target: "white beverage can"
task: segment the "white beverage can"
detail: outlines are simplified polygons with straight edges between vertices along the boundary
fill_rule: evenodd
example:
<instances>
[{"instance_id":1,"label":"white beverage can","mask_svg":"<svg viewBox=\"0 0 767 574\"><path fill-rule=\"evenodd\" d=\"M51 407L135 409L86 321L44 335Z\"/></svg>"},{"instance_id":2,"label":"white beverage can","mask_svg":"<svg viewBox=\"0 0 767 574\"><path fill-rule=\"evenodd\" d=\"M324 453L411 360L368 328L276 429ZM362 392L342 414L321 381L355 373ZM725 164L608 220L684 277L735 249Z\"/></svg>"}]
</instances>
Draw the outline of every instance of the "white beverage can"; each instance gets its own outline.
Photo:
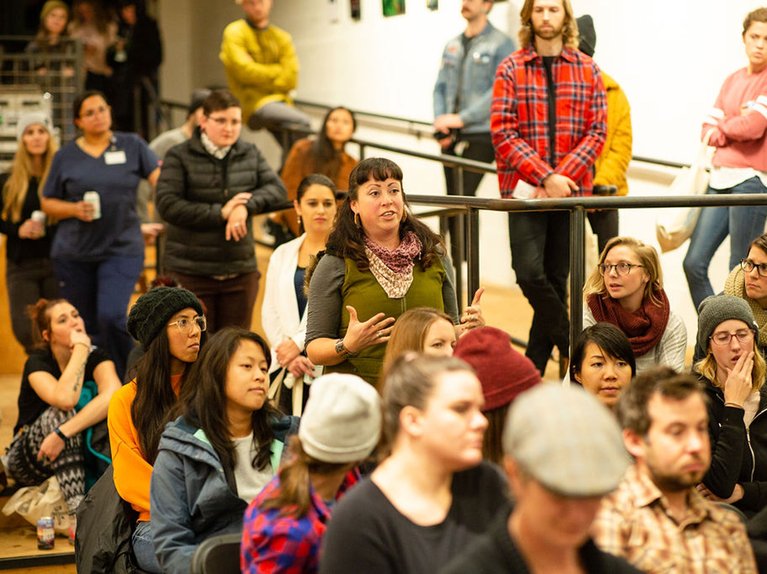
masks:
<instances>
[{"instance_id":1,"label":"white beverage can","mask_svg":"<svg viewBox=\"0 0 767 574\"><path fill-rule=\"evenodd\" d=\"M86 191L83 196L83 201L93 204L93 220L101 219L101 214L100 197L97 191Z\"/></svg>"},{"instance_id":2,"label":"white beverage can","mask_svg":"<svg viewBox=\"0 0 767 574\"><path fill-rule=\"evenodd\" d=\"M43 211L39 210L34 210L31 215L31 220L41 224L42 228L41 235L45 235L46 230L45 227L46 219L46 215Z\"/></svg>"}]
</instances>

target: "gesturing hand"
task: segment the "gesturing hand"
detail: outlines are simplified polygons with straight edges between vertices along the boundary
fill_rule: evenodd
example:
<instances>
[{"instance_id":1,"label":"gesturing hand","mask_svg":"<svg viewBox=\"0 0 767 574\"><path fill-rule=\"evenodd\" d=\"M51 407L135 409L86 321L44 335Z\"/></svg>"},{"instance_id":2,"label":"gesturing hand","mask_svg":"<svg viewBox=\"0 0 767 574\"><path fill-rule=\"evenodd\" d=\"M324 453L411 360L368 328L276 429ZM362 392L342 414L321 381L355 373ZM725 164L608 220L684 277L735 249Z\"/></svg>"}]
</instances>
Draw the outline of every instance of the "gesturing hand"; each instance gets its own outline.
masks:
<instances>
[{"instance_id":1,"label":"gesturing hand","mask_svg":"<svg viewBox=\"0 0 767 574\"><path fill-rule=\"evenodd\" d=\"M345 306L350 316L349 325L344 340L344 345L350 352L355 353L365 348L378 344L388 342L395 319L391 317L386 317L384 313L379 313L375 315L368 320L363 322L359 321L356 309L352 306Z\"/></svg>"},{"instance_id":2,"label":"gesturing hand","mask_svg":"<svg viewBox=\"0 0 767 574\"><path fill-rule=\"evenodd\" d=\"M484 292L484 288L480 287L475 293L471 305L465 308L460 320L460 335L462 335L474 328L484 326L485 322L481 309L480 302L482 296Z\"/></svg>"}]
</instances>

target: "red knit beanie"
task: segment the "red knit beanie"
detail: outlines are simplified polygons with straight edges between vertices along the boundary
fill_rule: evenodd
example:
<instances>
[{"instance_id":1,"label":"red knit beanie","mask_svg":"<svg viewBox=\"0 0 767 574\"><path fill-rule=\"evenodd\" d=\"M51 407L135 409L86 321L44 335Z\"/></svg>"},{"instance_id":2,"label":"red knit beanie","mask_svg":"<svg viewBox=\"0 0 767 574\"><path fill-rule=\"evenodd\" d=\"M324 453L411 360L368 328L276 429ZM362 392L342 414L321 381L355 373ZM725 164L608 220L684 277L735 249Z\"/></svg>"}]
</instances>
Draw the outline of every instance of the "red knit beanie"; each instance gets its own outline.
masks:
<instances>
[{"instance_id":1,"label":"red knit beanie","mask_svg":"<svg viewBox=\"0 0 767 574\"><path fill-rule=\"evenodd\" d=\"M455 347L454 355L470 364L474 369L481 383L485 400L484 411L489 411L511 403L518 395L541 381L540 373L529 359L511 347L509 334L502 330L487 326L474 329L460 337Z\"/></svg>"}]
</instances>

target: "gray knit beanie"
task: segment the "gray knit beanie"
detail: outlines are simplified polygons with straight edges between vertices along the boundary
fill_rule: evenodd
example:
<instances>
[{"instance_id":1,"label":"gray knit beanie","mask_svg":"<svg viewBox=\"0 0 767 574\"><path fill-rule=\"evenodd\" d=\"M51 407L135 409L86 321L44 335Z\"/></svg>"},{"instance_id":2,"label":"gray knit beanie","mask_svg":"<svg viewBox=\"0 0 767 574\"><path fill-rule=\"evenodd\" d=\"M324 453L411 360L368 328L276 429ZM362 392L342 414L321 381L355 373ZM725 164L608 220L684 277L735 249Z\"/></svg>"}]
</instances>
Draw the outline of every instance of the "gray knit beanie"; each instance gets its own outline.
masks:
<instances>
[{"instance_id":1,"label":"gray knit beanie","mask_svg":"<svg viewBox=\"0 0 767 574\"><path fill-rule=\"evenodd\" d=\"M183 288L161 286L151 289L139 298L131 309L127 321L127 329L131 336L142 344L143 348L147 349L173 315L182 310L188 308L194 309L200 315L204 314L201 303L193 293Z\"/></svg>"},{"instance_id":2,"label":"gray knit beanie","mask_svg":"<svg viewBox=\"0 0 767 574\"><path fill-rule=\"evenodd\" d=\"M379 441L382 415L379 396L374 387L355 375L336 373L332 373L318 378L311 384L311 394L301 419L298 435L304 452L317 460L330 463L344 463L360 461L366 458L373 450Z\"/></svg>"},{"instance_id":3,"label":"gray knit beanie","mask_svg":"<svg viewBox=\"0 0 767 574\"><path fill-rule=\"evenodd\" d=\"M706 297L698 307L698 328L697 343L704 352L708 347L708 341L717 326L725 321L733 319L742 321L758 333L758 328L749 305L743 298L723 294Z\"/></svg>"},{"instance_id":4,"label":"gray knit beanie","mask_svg":"<svg viewBox=\"0 0 767 574\"><path fill-rule=\"evenodd\" d=\"M46 113L39 111L34 111L21 114L18 119L16 126L16 131L17 139L19 142L27 127L34 124L41 124L50 134L52 127L50 117Z\"/></svg>"}]
</instances>

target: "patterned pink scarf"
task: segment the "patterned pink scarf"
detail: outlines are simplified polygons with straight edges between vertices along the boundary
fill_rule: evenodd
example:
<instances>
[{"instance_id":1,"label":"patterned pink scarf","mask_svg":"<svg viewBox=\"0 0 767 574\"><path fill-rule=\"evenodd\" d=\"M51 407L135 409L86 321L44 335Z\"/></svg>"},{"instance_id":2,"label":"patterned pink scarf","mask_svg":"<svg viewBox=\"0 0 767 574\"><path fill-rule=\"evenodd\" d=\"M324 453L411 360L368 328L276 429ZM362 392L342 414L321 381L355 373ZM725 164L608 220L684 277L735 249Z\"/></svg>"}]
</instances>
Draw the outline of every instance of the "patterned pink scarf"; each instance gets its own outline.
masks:
<instances>
[{"instance_id":1,"label":"patterned pink scarf","mask_svg":"<svg viewBox=\"0 0 767 574\"><path fill-rule=\"evenodd\" d=\"M421 255L422 245L415 233L408 231L399 246L392 251L377 244L365 236L366 253L370 262L370 270L389 297L400 298L406 294L413 280L413 271L415 259Z\"/></svg>"}]
</instances>

